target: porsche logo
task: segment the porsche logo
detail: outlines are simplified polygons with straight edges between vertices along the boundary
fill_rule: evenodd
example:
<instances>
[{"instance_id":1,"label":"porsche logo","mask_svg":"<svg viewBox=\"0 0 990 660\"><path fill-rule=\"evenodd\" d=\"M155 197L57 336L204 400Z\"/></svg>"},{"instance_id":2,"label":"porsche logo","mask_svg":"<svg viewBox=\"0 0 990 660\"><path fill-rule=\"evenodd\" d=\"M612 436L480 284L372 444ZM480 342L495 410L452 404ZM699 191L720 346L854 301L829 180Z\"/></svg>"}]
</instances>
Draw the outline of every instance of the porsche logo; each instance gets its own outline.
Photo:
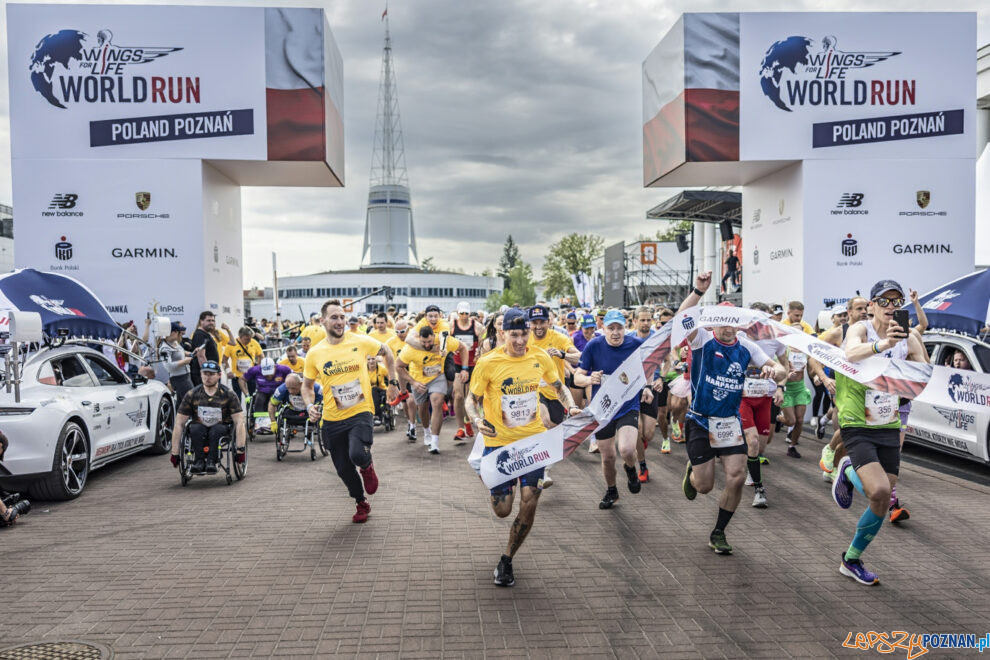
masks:
<instances>
[{"instance_id":1,"label":"porsche logo","mask_svg":"<svg viewBox=\"0 0 990 660\"><path fill-rule=\"evenodd\" d=\"M139 210L144 211L148 209L150 205L151 201L151 192L136 192L135 195L135 201L137 206Z\"/></svg>"},{"instance_id":2,"label":"porsche logo","mask_svg":"<svg viewBox=\"0 0 990 660\"><path fill-rule=\"evenodd\" d=\"M920 190L916 192L916 199L918 206L922 209L926 208L929 205L931 196L930 191L924 190Z\"/></svg>"}]
</instances>

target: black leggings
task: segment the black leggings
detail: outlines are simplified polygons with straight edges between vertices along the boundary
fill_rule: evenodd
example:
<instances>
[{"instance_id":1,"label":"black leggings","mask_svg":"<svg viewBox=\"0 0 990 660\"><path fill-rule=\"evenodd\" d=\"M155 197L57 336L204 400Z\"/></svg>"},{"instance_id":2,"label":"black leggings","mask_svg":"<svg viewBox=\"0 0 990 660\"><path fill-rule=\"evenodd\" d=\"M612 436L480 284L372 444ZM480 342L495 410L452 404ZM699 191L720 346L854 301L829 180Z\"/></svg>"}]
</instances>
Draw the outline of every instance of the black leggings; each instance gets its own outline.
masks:
<instances>
[{"instance_id":1,"label":"black leggings","mask_svg":"<svg viewBox=\"0 0 990 660\"><path fill-rule=\"evenodd\" d=\"M826 415L829 411L832 403L831 397L826 387L817 383L814 387L814 396L812 406L812 416ZM819 413L819 408L822 411Z\"/></svg>"},{"instance_id":2,"label":"black leggings","mask_svg":"<svg viewBox=\"0 0 990 660\"><path fill-rule=\"evenodd\" d=\"M231 429L227 424L221 423L208 427L197 422L189 423L188 430L194 460L199 460L210 456L214 460L219 460L219 444L222 437L230 435Z\"/></svg>"},{"instance_id":3,"label":"black leggings","mask_svg":"<svg viewBox=\"0 0 990 660\"><path fill-rule=\"evenodd\" d=\"M363 412L346 419L334 422L323 420L321 427L321 438L324 446L330 454L338 475L346 486L351 497L359 502L365 499L363 481L355 468L367 468L372 462L371 448L373 441L373 423L371 413Z\"/></svg>"}]
</instances>

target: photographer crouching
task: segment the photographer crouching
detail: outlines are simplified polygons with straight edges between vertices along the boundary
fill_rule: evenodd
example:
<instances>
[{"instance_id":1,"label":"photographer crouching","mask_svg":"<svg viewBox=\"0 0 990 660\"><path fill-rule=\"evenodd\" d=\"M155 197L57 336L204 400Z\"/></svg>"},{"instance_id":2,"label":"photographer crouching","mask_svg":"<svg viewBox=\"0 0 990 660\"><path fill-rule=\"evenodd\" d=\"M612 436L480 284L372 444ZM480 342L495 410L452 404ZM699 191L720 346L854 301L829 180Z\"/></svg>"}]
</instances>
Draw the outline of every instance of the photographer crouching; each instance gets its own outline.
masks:
<instances>
[{"instance_id":1,"label":"photographer crouching","mask_svg":"<svg viewBox=\"0 0 990 660\"><path fill-rule=\"evenodd\" d=\"M20 515L26 515L30 510L30 502L27 500L21 500L19 495L15 494L8 494L4 493L0 499L0 527L11 525L15 523ZM0 460L2 460L9 445L9 443L5 435L0 430Z\"/></svg>"}]
</instances>

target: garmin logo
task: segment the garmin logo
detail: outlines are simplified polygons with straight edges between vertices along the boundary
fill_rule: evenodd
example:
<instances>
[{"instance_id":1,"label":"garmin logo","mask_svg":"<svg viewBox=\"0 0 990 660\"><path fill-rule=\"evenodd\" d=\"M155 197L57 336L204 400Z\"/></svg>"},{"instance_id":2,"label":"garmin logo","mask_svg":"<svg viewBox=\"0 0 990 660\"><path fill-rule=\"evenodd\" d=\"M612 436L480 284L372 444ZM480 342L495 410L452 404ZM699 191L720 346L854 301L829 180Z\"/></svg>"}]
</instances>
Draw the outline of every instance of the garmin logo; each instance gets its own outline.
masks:
<instances>
[{"instance_id":1,"label":"garmin logo","mask_svg":"<svg viewBox=\"0 0 990 660\"><path fill-rule=\"evenodd\" d=\"M951 244L938 244L932 243L930 244L895 244L892 249L893 253L898 254L952 254Z\"/></svg>"},{"instance_id":2,"label":"garmin logo","mask_svg":"<svg viewBox=\"0 0 990 660\"><path fill-rule=\"evenodd\" d=\"M790 258L794 256L793 249L789 248L784 249L774 250L769 253L769 257L771 261L773 261L786 258Z\"/></svg>"},{"instance_id":3,"label":"garmin logo","mask_svg":"<svg viewBox=\"0 0 990 660\"><path fill-rule=\"evenodd\" d=\"M177 258L175 249L171 248L149 248L145 247L123 248L115 248L111 250L112 257L117 258L152 259L172 259Z\"/></svg>"}]
</instances>

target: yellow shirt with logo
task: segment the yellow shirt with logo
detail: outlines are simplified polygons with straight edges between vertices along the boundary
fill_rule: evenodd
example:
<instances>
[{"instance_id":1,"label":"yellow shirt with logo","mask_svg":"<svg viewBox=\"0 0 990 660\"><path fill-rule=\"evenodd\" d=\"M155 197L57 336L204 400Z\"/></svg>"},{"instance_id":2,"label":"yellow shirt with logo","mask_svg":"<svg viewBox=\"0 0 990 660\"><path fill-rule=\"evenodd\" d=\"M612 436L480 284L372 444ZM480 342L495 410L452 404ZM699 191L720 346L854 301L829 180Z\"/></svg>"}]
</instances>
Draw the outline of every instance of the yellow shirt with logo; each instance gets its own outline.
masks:
<instances>
[{"instance_id":1,"label":"yellow shirt with logo","mask_svg":"<svg viewBox=\"0 0 990 660\"><path fill-rule=\"evenodd\" d=\"M301 375L302 374L305 362L304 358L297 357L295 364L291 363L287 357L278 362L278 364L286 366L290 368L293 372Z\"/></svg>"},{"instance_id":2,"label":"yellow shirt with logo","mask_svg":"<svg viewBox=\"0 0 990 660\"><path fill-rule=\"evenodd\" d=\"M393 334L390 339L387 340L386 345L391 349L393 354L397 356L406 344L404 340Z\"/></svg>"},{"instance_id":3,"label":"yellow shirt with logo","mask_svg":"<svg viewBox=\"0 0 990 660\"><path fill-rule=\"evenodd\" d=\"M232 344L226 346L224 353L230 361L232 371L235 377L241 378L248 369L258 363L263 356L263 351L260 345L256 340L252 339L246 344L242 344L239 339Z\"/></svg>"},{"instance_id":4,"label":"yellow shirt with logo","mask_svg":"<svg viewBox=\"0 0 990 660\"><path fill-rule=\"evenodd\" d=\"M435 352L416 349L409 345L405 345L399 353L399 359L409 366L409 372L411 377L418 382L425 384L429 383L439 376L443 376L443 367L446 354L459 351L461 343L452 337L448 337L446 342L445 351Z\"/></svg>"},{"instance_id":5,"label":"yellow shirt with logo","mask_svg":"<svg viewBox=\"0 0 990 660\"><path fill-rule=\"evenodd\" d=\"M374 372L369 372L369 376L371 380L372 387L383 389L387 389L388 385L388 372L386 367L379 362Z\"/></svg>"},{"instance_id":6,"label":"yellow shirt with logo","mask_svg":"<svg viewBox=\"0 0 990 660\"><path fill-rule=\"evenodd\" d=\"M450 323L445 318L440 318L436 326L431 326L436 334L443 332L451 333ZM414 336L419 337L419 332L421 328L429 325L428 319L425 317L419 321L410 332L414 332Z\"/></svg>"},{"instance_id":7,"label":"yellow shirt with logo","mask_svg":"<svg viewBox=\"0 0 990 660\"><path fill-rule=\"evenodd\" d=\"M548 329L542 340L538 340L532 330L529 336L528 345L546 351L552 348L557 349L566 354L569 348L573 348L573 342L566 336L552 329ZM559 399L556 389L550 385L553 381L541 381L540 394L551 400ZM558 376L557 380L563 382L565 378L565 360L562 358L550 357L557 370Z\"/></svg>"},{"instance_id":8,"label":"yellow shirt with logo","mask_svg":"<svg viewBox=\"0 0 990 660\"><path fill-rule=\"evenodd\" d=\"M495 428L495 437L484 437L485 445L491 447L500 447L546 430L539 412L539 396L540 382L554 382L558 377L557 369L545 351L529 346L522 357L510 357L502 346L488 353L477 361L470 383L470 390L477 397L483 397L484 418Z\"/></svg>"},{"instance_id":9,"label":"yellow shirt with logo","mask_svg":"<svg viewBox=\"0 0 990 660\"><path fill-rule=\"evenodd\" d=\"M300 339L303 337L309 337L311 340L311 348L326 337L326 332L322 325L317 325L309 324L300 332Z\"/></svg>"},{"instance_id":10,"label":"yellow shirt with logo","mask_svg":"<svg viewBox=\"0 0 990 660\"><path fill-rule=\"evenodd\" d=\"M353 333L345 334L342 341L336 344L325 341L311 348L305 359L304 377L320 383L323 391L323 420L332 422L343 420L364 412L375 413L371 391L371 380L367 363L368 357L378 355L382 345L371 338Z\"/></svg>"},{"instance_id":11,"label":"yellow shirt with logo","mask_svg":"<svg viewBox=\"0 0 990 660\"><path fill-rule=\"evenodd\" d=\"M395 336L394 332L387 330L383 333L378 332L376 329L373 328L366 334L370 337L380 342L381 343L388 344L390 339Z\"/></svg>"}]
</instances>

